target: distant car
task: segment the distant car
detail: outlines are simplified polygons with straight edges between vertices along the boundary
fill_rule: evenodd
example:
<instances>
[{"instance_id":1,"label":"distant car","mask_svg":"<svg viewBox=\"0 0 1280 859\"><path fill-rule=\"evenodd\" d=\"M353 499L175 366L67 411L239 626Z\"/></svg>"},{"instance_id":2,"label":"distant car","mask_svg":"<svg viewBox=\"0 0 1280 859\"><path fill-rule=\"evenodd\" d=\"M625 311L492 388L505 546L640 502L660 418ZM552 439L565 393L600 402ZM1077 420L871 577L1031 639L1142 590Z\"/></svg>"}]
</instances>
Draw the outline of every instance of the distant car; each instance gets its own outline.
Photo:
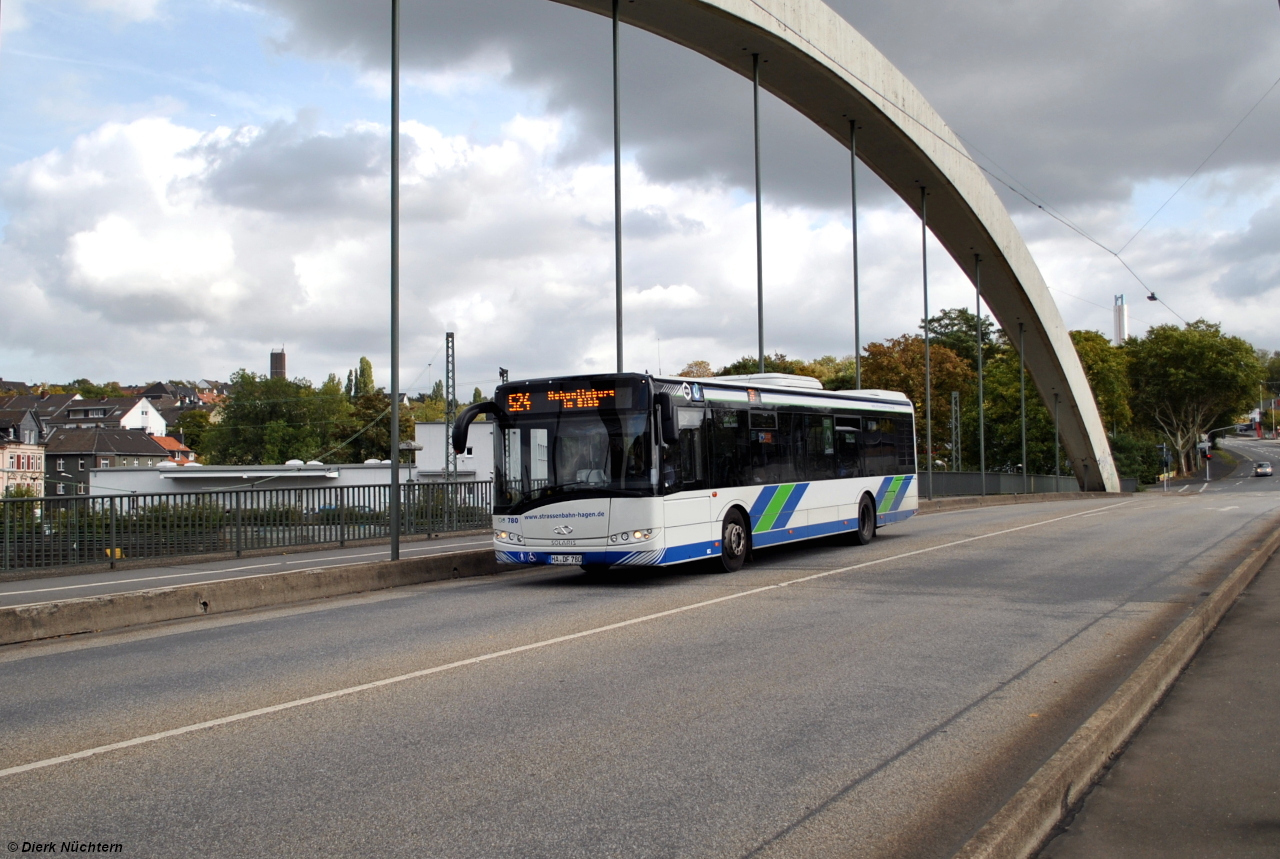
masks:
<instances>
[{"instance_id":1,"label":"distant car","mask_svg":"<svg viewBox=\"0 0 1280 859\"><path fill-rule=\"evenodd\" d=\"M1259 462L1255 464L1254 475L1257 476L1273 476L1273 472L1272 465L1268 462Z\"/></svg>"}]
</instances>

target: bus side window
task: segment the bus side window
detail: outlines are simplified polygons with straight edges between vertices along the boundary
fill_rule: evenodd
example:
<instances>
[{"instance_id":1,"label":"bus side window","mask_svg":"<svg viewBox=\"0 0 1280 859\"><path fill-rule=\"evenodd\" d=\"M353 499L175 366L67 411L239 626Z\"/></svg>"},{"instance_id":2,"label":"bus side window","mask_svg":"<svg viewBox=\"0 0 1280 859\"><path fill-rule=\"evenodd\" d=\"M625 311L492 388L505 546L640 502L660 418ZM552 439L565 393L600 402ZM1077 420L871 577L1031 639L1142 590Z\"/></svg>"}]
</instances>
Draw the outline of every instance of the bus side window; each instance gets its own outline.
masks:
<instances>
[{"instance_id":1,"label":"bus side window","mask_svg":"<svg viewBox=\"0 0 1280 859\"><path fill-rule=\"evenodd\" d=\"M710 451L710 478L712 488L740 486L750 482L750 460L748 414L745 410L714 409L711 414L709 443Z\"/></svg>"},{"instance_id":2,"label":"bus side window","mask_svg":"<svg viewBox=\"0 0 1280 859\"><path fill-rule=\"evenodd\" d=\"M796 471L793 456L795 445L792 439L793 415L785 413L753 413L751 417L750 444L752 470L751 481L756 484L780 484L794 481ZM777 429L756 429L757 424L774 424Z\"/></svg>"},{"instance_id":3,"label":"bus side window","mask_svg":"<svg viewBox=\"0 0 1280 859\"><path fill-rule=\"evenodd\" d=\"M678 408L677 415L678 443L664 449L664 470L663 489L668 492L706 488L703 435L704 410L700 408Z\"/></svg>"},{"instance_id":4,"label":"bus side window","mask_svg":"<svg viewBox=\"0 0 1280 859\"><path fill-rule=\"evenodd\" d=\"M897 433L895 425L904 421L880 416L873 417L863 415L863 431L860 435L865 472L866 476L885 476L900 474L896 441Z\"/></svg>"},{"instance_id":5,"label":"bus side window","mask_svg":"<svg viewBox=\"0 0 1280 859\"><path fill-rule=\"evenodd\" d=\"M901 420L897 422L898 432L897 445L898 467L898 474L912 474L916 472L914 428L913 423L905 420Z\"/></svg>"},{"instance_id":6,"label":"bus side window","mask_svg":"<svg viewBox=\"0 0 1280 859\"><path fill-rule=\"evenodd\" d=\"M830 416L809 414L804 416L806 431L806 477L810 480L830 479L836 476L836 460L834 418Z\"/></svg>"},{"instance_id":7,"label":"bus side window","mask_svg":"<svg viewBox=\"0 0 1280 859\"><path fill-rule=\"evenodd\" d=\"M864 471L861 459L862 453L862 445L859 438L863 427L861 416L843 415L835 415L836 477L841 478L863 477Z\"/></svg>"}]
</instances>

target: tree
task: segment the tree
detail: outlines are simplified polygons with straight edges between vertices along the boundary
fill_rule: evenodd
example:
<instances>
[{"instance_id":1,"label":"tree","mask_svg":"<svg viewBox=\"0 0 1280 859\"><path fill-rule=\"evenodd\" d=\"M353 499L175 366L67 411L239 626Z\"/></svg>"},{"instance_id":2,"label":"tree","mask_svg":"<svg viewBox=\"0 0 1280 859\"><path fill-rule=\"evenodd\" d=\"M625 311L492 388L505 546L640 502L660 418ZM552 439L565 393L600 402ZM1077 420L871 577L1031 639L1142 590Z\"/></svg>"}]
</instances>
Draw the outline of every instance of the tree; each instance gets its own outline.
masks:
<instances>
[{"instance_id":1,"label":"tree","mask_svg":"<svg viewBox=\"0 0 1280 859\"><path fill-rule=\"evenodd\" d=\"M198 453L204 453L203 444L207 432L211 424L209 412L202 409L193 409L182 413L171 428L168 434L176 438L180 437L187 446Z\"/></svg>"},{"instance_id":2,"label":"tree","mask_svg":"<svg viewBox=\"0 0 1280 859\"><path fill-rule=\"evenodd\" d=\"M390 413L391 399L384 389L378 388L374 392L357 398L351 410L340 423L338 433L341 437L342 450L334 453L335 461L363 462L369 459L390 460ZM413 440L415 433L413 409L401 409L399 416L400 440L405 441ZM402 461L405 457L412 458L412 452L401 451Z\"/></svg>"},{"instance_id":3,"label":"tree","mask_svg":"<svg viewBox=\"0 0 1280 859\"><path fill-rule=\"evenodd\" d=\"M926 432L923 423L925 408L924 340L922 336L905 335L884 342L868 344L862 366L863 388L891 390L904 393L915 405L917 417L917 434L922 460L925 455ZM934 450L931 455L938 457L950 438L951 403L950 391L960 391L963 397L969 392L976 376L966 361L946 346L930 345L930 370L931 386L934 393L932 406Z\"/></svg>"},{"instance_id":4,"label":"tree","mask_svg":"<svg viewBox=\"0 0 1280 859\"><path fill-rule=\"evenodd\" d=\"M71 390L80 394L84 399L116 398L126 396L118 382L110 382L100 385L94 383L87 379L77 379L68 386Z\"/></svg>"},{"instance_id":5,"label":"tree","mask_svg":"<svg viewBox=\"0 0 1280 859\"><path fill-rule=\"evenodd\" d=\"M1071 331L1070 335L1091 387L1104 427L1116 434L1122 429L1129 426L1132 420L1132 411L1130 406L1131 388L1128 372L1128 358L1123 347L1113 346L1103 334L1095 331Z\"/></svg>"},{"instance_id":6,"label":"tree","mask_svg":"<svg viewBox=\"0 0 1280 859\"><path fill-rule=\"evenodd\" d=\"M765 355L765 373L777 373L802 374L805 365L801 360L791 359L781 353L775 353L771 356ZM747 375L759 373L759 358L750 356L745 356L737 361L722 368L716 375Z\"/></svg>"},{"instance_id":7,"label":"tree","mask_svg":"<svg viewBox=\"0 0 1280 859\"><path fill-rule=\"evenodd\" d=\"M704 360L695 360L688 363L677 375L682 377L695 378L706 378L713 377L715 374L708 362Z\"/></svg>"},{"instance_id":8,"label":"tree","mask_svg":"<svg viewBox=\"0 0 1280 859\"><path fill-rule=\"evenodd\" d=\"M1255 402L1259 383L1267 374L1253 347L1241 338L1224 335L1219 325L1201 319L1180 328L1172 324L1152 327L1142 339L1132 338L1126 344L1135 415L1161 433L1178 455L1179 470L1185 473L1192 467L1190 453L1206 431L1236 420Z\"/></svg>"},{"instance_id":9,"label":"tree","mask_svg":"<svg viewBox=\"0 0 1280 859\"><path fill-rule=\"evenodd\" d=\"M933 345L944 346L965 360L976 372L977 362L977 339L978 317L974 312L964 308L950 308L929 319L931 350ZM998 349L1002 334L997 331L990 318L983 316L981 323L982 329L984 362L993 358Z\"/></svg>"},{"instance_id":10,"label":"tree","mask_svg":"<svg viewBox=\"0 0 1280 859\"><path fill-rule=\"evenodd\" d=\"M375 393L375 384L372 364L367 357L362 356L360 359L358 372L355 379L355 387L353 392L356 397L364 396Z\"/></svg>"},{"instance_id":11,"label":"tree","mask_svg":"<svg viewBox=\"0 0 1280 859\"><path fill-rule=\"evenodd\" d=\"M232 376L230 394L222 407L222 420L208 428L201 441L203 454L211 464L280 464L289 459L343 461L341 452L326 455L334 442L334 435L340 421L350 409L336 376L332 376L317 390L305 379L268 378L242 369Z\"/></svg>"},{"instance_id":12,"label":"tree","mask_svg":"<svg viewBox=\"0 0 1280 859\"><path fill-rule=\"evenodd\" d=\"M471 404L477 404L485 401L484 395L480 387L475 387L473 393Z\"/></svg>"}]
</instances>

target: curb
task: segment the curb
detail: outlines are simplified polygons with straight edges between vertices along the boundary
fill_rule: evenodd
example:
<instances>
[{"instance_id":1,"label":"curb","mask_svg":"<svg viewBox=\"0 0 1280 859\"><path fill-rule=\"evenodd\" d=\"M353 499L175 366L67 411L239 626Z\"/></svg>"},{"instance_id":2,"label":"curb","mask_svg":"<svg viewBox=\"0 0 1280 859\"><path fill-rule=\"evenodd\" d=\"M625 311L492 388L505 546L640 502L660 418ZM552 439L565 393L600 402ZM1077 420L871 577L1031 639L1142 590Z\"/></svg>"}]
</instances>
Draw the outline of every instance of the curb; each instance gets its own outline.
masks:
<instances>
[{"instance_id":1,"label":"curb","mask_svg":"<svg viewBox=\"0 0 1280 859\"><path fill-rule=\"evenodd\" d=\"M0 646L69 635L118 629L132 626L279 605L449 579L490 575L500 572L492 548L403 559L292 571L114 594L54 601L24 606L0 608Z\"/></svg>"},{"instance_id":2,"label":"curb","mask_svg":"<svg viewBox=\"0 0 1280 859\"><path fill-rule=\"evenodd\" d=\"M1067 812L1078 804L1109 763L1152 712L1240 594L1280 546L1280 519L1270 525L1271 534L1147 656L1134 672L993 817L955 854L955 859L1025 859L1040 849Z\"/></svg>"}]
</instances>

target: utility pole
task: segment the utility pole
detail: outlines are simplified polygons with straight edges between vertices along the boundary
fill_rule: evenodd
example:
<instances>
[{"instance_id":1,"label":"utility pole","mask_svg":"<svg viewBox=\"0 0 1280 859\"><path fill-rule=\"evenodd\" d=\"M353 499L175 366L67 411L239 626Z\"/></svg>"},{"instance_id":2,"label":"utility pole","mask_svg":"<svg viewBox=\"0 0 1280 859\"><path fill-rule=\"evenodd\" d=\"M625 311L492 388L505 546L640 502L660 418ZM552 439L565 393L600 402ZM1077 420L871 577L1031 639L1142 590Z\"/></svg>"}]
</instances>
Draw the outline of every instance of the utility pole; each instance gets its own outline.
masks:
<instances>
[{"instance_id":1,"label":"utility pole","mask_svg":"<svg viewBox=\"0 0 1280 859\"><path fill-rule=\"evenodd\" d=\"M753 107L755 192L756 244L758 319L758 356L759 372L764 374L765 368L763 301L762 211L760 147L759 73L760 67L760 55L753 52Z\"/></svg>"},{"instance_id":2,"label":"utility pole","mask_svg":"<svg viewBox=\"0 0 1280 859\"><path fill-rule=\"evenodd\" d=\"M1019 327L1020 412L1021 418L1022 470L1023 480L1023 495L1028 492L1027 445L1026 416L1025 356L1024 345L1025 325L1020 322Z\"/></svg>"},{"instance_id":3,"label":"utility pole","mask_svg":"<svg viewBox=\"0 0 1280 859\"><path fill-rule=\"evenodd\" d=\"M623 373L623 283L622 260L622 207L621 184L620 116L619 61L619 8L620 0L613 0L612 17L612 38L614 169L615 213L615 291L616 313L616 364L618 373Z\"/></svg>"},{"instance_id":4,"label":"utility pole","mask_svg":"<svg viewBox=\"0 0 1280 859\"><path fill-rule=\"evenodd\" d=\"M861 389L860 305L859 286L858 231L857 217L856 150L856 120L850 119L850 167L852 207L851 216L852 240L853 288L854 308L855 372L855 389Z\"/></svg>"},{"instance_id":5,"label":"utility pole","mask_svg":"<svg viewBox=\"0 0 1280 859\"><path fill-rule=\"evenodd\" d=\"M922 272L924 316L925 404L926 440L927 474L928 478L927 499L933 500L933 471L931 393L930 341L928 289L927 244L927 188L921 185L921 228Z\"/></svg>"},{"instance_id":6,"label":"utility pole","mask_svg":"<svg viewBox=\"0 0 1280 859\"><path fill-rule=\"evenodd\" d=\"M390 481L389 494L390 538L390 560L398 560L400 556L400 478L399 421L399 183L399 62L400 40L400 0L392 0L391 91L391 217L390 352L390 400Z\"/></svg>"},{"instance_id":7,"label":"utility pole","mask_svg":"<svg viewBox=\"0 0 1280 859\"><path fill-rule=\"evenodd\" d=\"M951 391L951 436L952 458L952 472L959 472L961 468L960 411L960 396L958 391Z\"/></svg>"}]
</instances>

